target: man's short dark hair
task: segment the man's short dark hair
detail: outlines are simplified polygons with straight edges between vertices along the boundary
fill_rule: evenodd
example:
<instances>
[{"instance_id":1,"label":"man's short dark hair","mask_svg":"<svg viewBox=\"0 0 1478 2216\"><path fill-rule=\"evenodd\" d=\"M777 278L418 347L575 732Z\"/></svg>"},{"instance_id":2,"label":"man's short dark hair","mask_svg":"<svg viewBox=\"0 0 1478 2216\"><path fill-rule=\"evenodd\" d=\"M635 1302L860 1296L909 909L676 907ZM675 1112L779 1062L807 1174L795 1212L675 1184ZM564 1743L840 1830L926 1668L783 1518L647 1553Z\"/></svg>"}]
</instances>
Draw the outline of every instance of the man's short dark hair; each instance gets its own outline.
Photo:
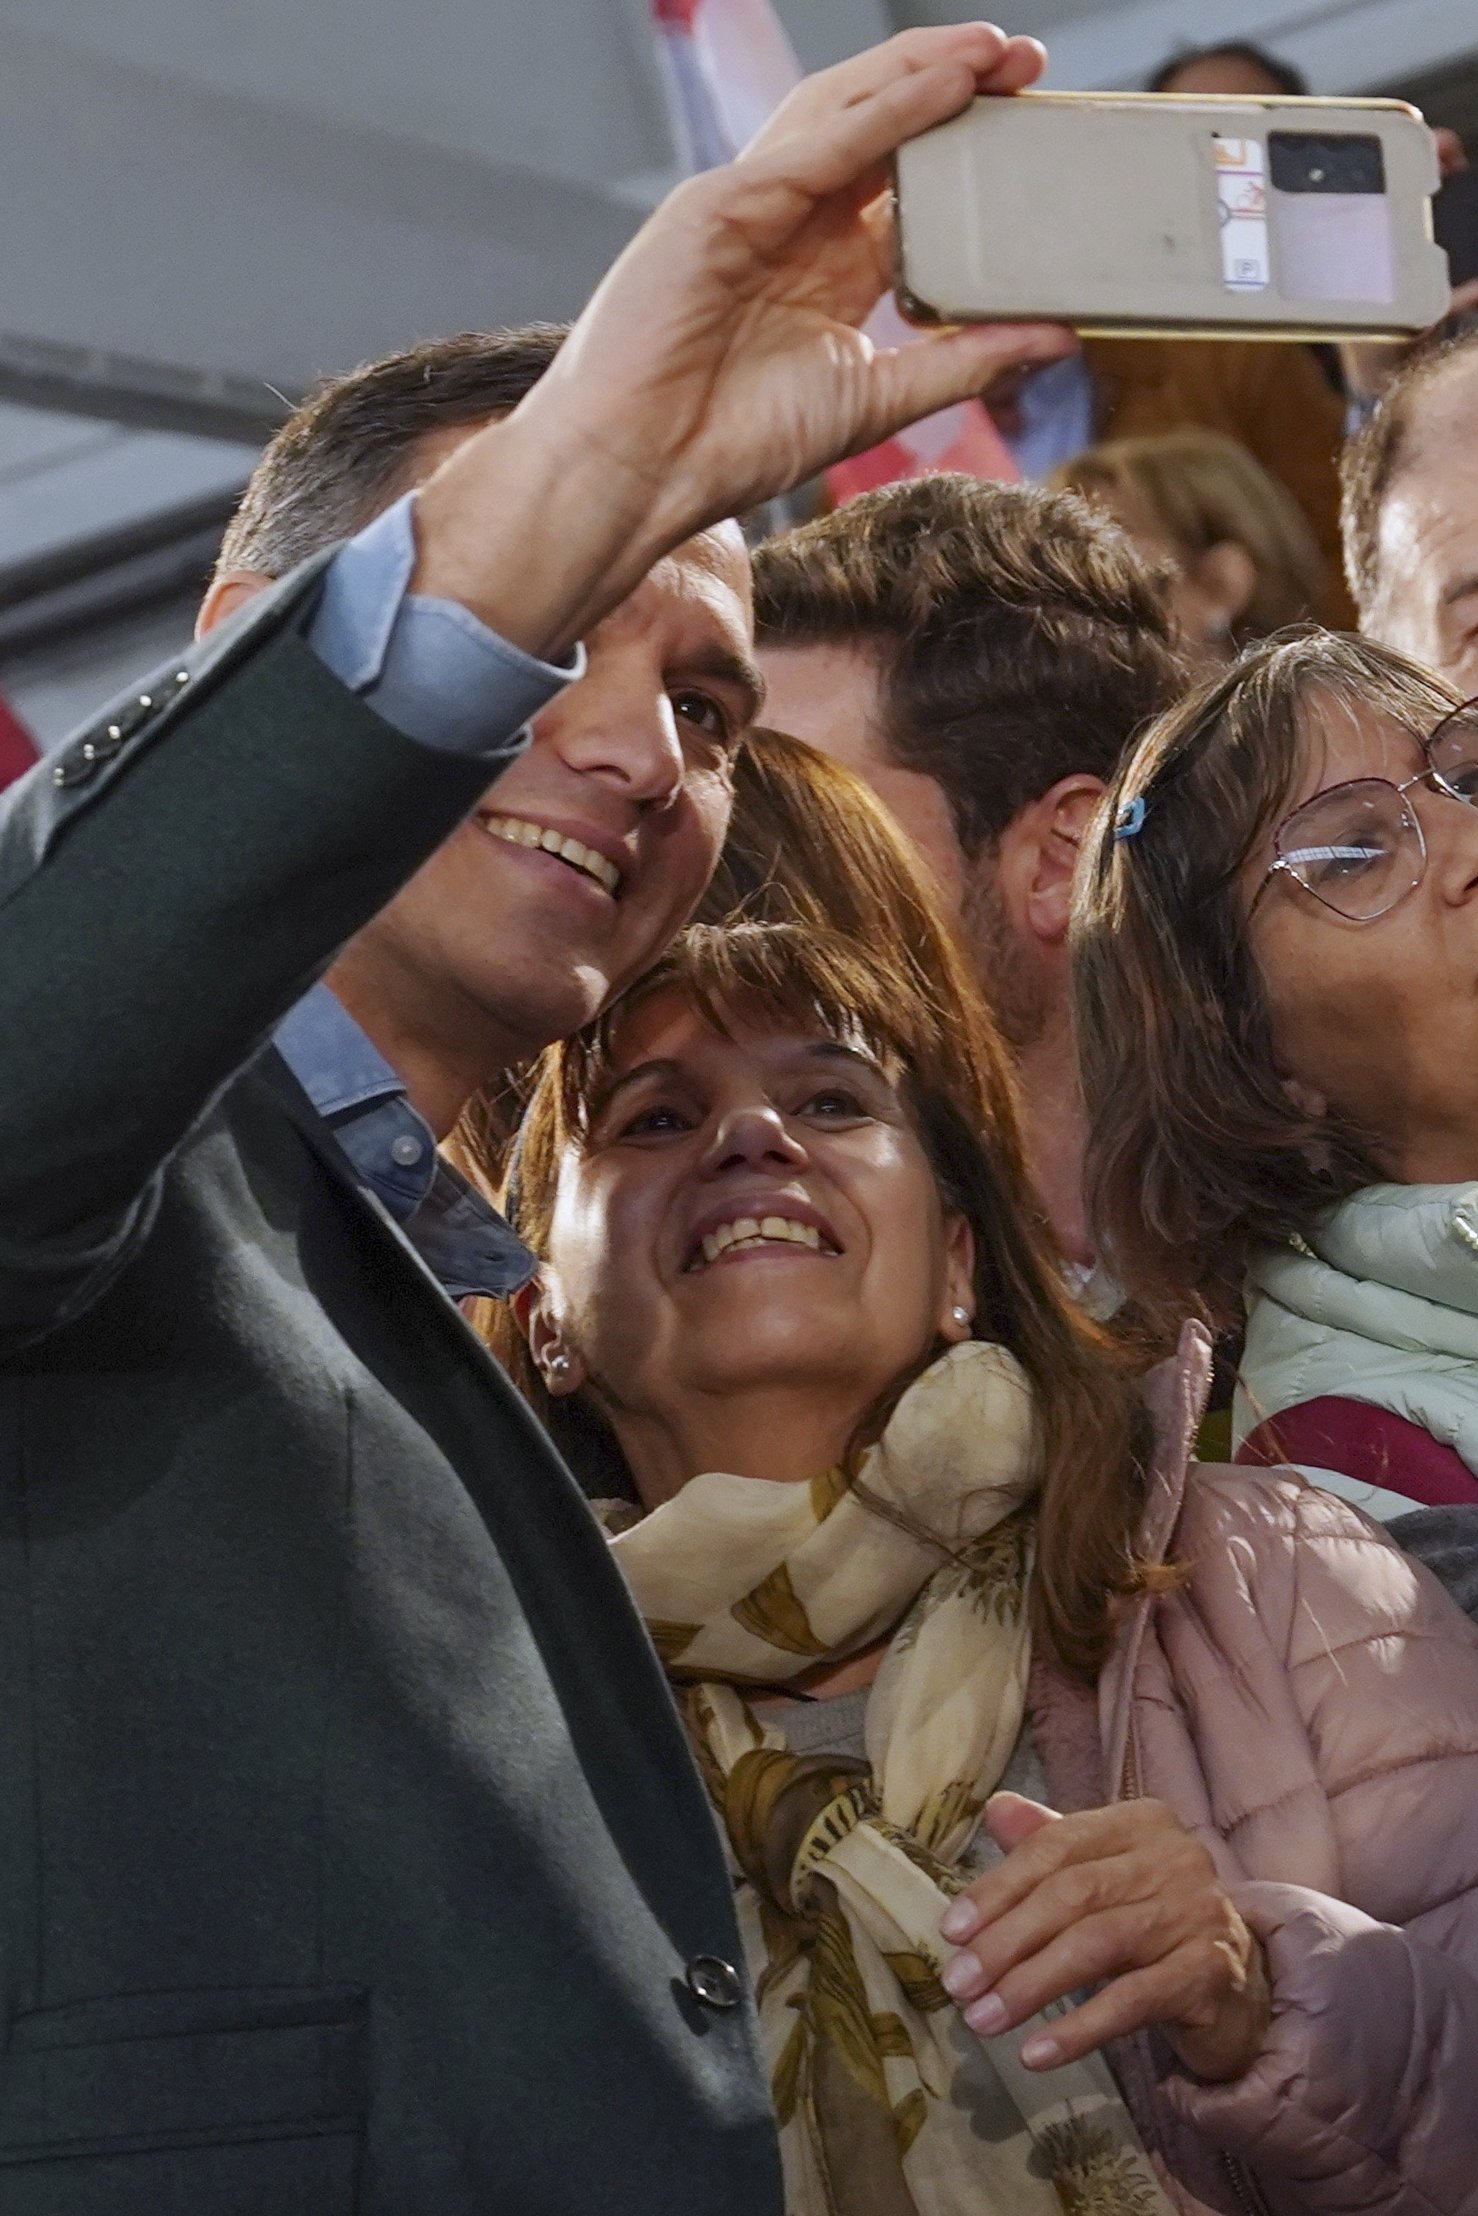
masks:
<instances>
[{"instance_id":1,"label":"man's short dark hair","mask_svg":"<svg viewBox=\"0 0 1478 2216\"><path fill-rule=\"evenodd\" d=\"M1261 71L1282 95L1293 97L1307 97L1311 89L1309 79L1296 66L1275 56L1253 41L1230 40L1200 47L1188 46L1176 50L1158 67L1148 80L1145 89L1151 92L1165 91L1184 68L1203 61L1234 60Z\"/></svg>"},{"instance_id":2,"label":"man's short dark hair","mask_svg":"<svg viewBox=\"0 0 1478 2216\"><path fill-rule=\"evenodd\" d=\"M515 408L552 363L565 334L563 326L531 325L507 331L463 334L434 340L319 382L267 445L223 540L218 566L283 576L304 559L362 527L416 481L415 452L426 435L449 428L472 429Z\"/></svg>"},{"instance_id":3,"label":"man's short dark hair","mask_svg":"<svg viewBox=\"0 0 1478 2216\"><path fill-rule=\"evenodd\" d=\"M1345 446L1341 458L1341 520L1345 574L1363 627L1370 619L1380 594L1380 539L1382 512L1391 487L1411 456L1413 422L1417 400L1459 358L1478 357L1478 327L1443 334L1441 327L1413 347L1391 374L1368 417Z\"/></svg>"},{"instance_id":4,"label":"man's short dark hair","mask_svg":"<svg viewBox=\"0 0 1478 2216\"><path fill-rule=\"evenodd\" d=\"M847 645L876 652L881 679L885 745L898 764L934 777L947 797L959 842L969 855L994 842L1020 810L1066 776L1085 772L1108 782L1137 731L1183 692L1187 677L1175 647L1163 576L1137 555L1119 528L1076 495L938 474L882 488L760 545L755 552L755 626L761 646Z\"/></svg>"}]
</instances>

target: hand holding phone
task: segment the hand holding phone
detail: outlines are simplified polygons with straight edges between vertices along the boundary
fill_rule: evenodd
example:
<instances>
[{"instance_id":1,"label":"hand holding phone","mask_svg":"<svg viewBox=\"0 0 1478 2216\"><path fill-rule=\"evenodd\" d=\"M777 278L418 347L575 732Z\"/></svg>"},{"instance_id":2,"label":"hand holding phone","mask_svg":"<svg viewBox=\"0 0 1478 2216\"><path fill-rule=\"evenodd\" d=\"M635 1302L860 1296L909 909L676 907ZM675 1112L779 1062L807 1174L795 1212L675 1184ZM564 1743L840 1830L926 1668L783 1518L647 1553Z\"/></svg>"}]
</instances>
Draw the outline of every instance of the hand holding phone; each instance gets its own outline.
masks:
<instances>
[{"instance_id":1,"label":"hand holding phone","mask_svg":"<svg viewBox=\"0 0 1478 2216\"><path fill-rule=\"evenodd\" d=\"M1434 138L1416 110L1398 101L1025 92L975 100L965 112L904 146L897 157L900 300L921 321L1061 320L1088 334L1312 338L1407 336L1444 314L1449 296L1446 258L1432 238L1431 196L1440 181Z\"/></svg>"}]
</instances>

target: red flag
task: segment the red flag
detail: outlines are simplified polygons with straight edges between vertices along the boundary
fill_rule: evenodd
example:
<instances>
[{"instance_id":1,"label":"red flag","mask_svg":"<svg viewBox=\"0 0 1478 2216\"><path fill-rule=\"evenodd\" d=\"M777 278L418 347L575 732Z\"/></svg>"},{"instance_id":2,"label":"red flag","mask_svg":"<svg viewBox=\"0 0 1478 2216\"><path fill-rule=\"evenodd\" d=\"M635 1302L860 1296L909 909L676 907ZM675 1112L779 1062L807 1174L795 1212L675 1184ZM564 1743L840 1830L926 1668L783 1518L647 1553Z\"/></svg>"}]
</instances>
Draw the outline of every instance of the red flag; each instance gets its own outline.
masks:
<instances>
[{"instance_id":1,"label":"red flag","mask_svg":"<svg viewBox=\"0 0 1478 2216\"><path fill-rule=\"evenodd\" d=\"M732 158L801 76L800 67L770 0L650 0L676 143L689 171L709 168ZM938 470L957 470L987 478L1014 481L1020 473L982 402L971 399L932 416L827 473L827 482L838 504L873 486ZM881 302L866 326L878 346L906 344L917 336L888 297Z\"/></svg>"},{"instance_id":2,"label":"red flag","mask_svg":"<svg viewBox=\"0 0 1478 2216\"><path fill-rule=\"evenodd\" d=\"M39 751L28 730L0 696L0 790L13 782L32 766L38 757Z\"/></svg>"}]
</instances>

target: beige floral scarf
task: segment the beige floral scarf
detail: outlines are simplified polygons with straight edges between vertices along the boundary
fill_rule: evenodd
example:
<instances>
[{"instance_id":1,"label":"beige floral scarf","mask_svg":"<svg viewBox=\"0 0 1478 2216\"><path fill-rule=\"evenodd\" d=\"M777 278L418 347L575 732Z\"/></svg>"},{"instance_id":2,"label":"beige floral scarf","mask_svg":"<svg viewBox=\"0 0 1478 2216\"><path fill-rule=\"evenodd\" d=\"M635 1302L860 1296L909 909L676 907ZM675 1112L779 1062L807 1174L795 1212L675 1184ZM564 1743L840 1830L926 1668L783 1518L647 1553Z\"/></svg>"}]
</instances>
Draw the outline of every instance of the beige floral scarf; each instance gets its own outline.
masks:
<instances>
[{"instance_id":1,"label":"beige floral scarf","mask_svg":"<svg viewBox=\"0 0 1478 2216\"><path fill-rule=\"evenodd\" d=\"M969 2034L938 1980L946 1949L936 1930L948 1898L964 1881L959 1862L1023 1729L1030 1640L1025 1603L1040 1452L1030 1386L1016 1361L1000 1347L972 1341L940 1357L903 1395L885 1431L851 1476L837 1468L802 1486L707 1472L611 1543L681 1697L737 1871L739 1910L781 2129L788 2216L1169 2216L1169 2209L1102 2057L1036 2074L1017 2060L1026 2026L990 2042ZM825 1660L853 1653L891 1629L892 1637L866 1706L866 1760L797 1755L735 1687L777 1687Z\"/></svg>"}]
</instances>

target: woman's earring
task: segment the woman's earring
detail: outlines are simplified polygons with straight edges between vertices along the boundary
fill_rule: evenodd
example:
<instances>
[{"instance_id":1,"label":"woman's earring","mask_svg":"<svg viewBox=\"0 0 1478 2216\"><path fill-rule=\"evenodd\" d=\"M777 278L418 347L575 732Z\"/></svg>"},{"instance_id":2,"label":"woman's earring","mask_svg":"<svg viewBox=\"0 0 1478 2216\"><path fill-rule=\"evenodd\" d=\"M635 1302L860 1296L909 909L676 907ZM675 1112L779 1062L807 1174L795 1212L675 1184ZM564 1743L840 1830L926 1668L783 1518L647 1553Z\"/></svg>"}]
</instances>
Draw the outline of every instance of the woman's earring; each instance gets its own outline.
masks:
<instances>
[{"instance_id":1,"label":"woman's earring","mask_svg":"<svg viewBox=\"0 0 1478 2216\"><path fill-rule=\"evenodd\" d=\"M546 1381L551 1385L565 1382L573 1371L573 1363L571 1357L562 1351L551 1356L546 1365Z\"/></svg>"},{"instance_id":2,"label":"woman's earring","mask_svg":"<svg viewBox=\"0 0 1478 2216\"><path fill-rule=\"evenodd\" d=\"M966 1332L971 1324L972 1320L969 1310L961 1304L955 1304L951 1310L951 1317L956 1327Z\"/></svg>"}]
</instances>

